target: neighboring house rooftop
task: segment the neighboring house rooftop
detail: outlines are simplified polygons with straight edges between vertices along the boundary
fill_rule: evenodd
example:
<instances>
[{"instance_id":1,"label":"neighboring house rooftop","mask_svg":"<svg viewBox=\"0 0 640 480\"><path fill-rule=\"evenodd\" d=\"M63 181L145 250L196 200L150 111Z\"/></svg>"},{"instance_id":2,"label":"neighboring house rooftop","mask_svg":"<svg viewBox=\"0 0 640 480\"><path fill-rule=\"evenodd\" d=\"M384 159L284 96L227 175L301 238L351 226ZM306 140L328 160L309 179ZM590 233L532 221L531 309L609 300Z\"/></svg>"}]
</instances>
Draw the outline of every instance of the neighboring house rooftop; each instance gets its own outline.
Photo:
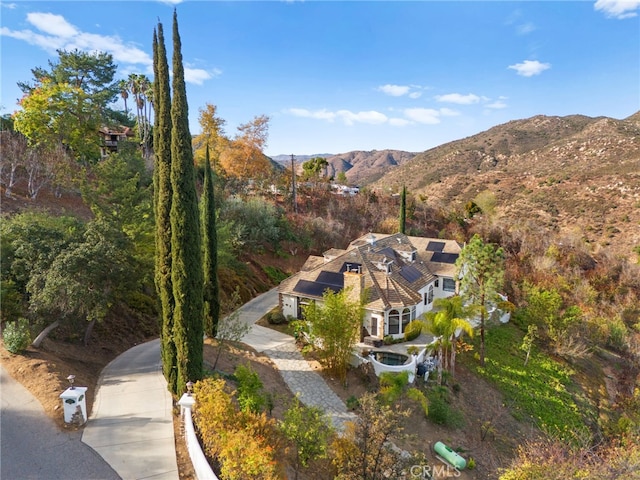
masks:
<instances>
[{"instance_id":1,"label":"neighboring house rooftop","mask_svg":"<svg viewBox=\"0 0 640 480\"><path fill-rule=\"evenodd\" d=\"M368 290L369 294L365 307L370 310L383 311L388 309L415 305L421 302L421 291L438 276L454 277L455 271L455 261L461 250L460 244L451 240L442 240L408 236L400 233L392 234L374 234L370 233L353 241L346 250L330 249L321 256L310 256L299 273L283 281L279 287L279 292L300 297L319 299L327 289L337 292L345 287L345 272L358 273L362 274L362 282L360 287Z\"/></svg>"}]
</instances>

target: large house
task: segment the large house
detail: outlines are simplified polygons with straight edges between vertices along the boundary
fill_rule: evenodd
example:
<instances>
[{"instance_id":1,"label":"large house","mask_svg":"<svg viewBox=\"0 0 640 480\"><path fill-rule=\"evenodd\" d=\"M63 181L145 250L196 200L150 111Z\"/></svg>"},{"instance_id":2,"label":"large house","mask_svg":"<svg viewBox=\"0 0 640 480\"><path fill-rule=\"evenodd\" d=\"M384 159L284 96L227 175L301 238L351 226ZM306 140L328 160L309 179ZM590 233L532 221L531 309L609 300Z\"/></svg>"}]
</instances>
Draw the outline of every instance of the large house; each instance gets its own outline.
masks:
<instances>
[{"instance_id":1,"label":"large house","mask_svg":"<svg viewBox=\"0 0 640 480\"><path fill-rule=\"evenodd\" d=\"M408 236L404 234L375 234L371 233L352 242L346 250L330 249L321 256L309 256L300 272L283 281L278 288L280 305L284 315L302 319L302 307L313 301L322 300L325 290L338 292L345 288L351 288L350 295L358 299L363 291L367 292L361 340L374 344L388 335L397 338L403 336L404 330L409 323L431 309L435 299L455 295L457 287L455 263L462 247L457 241Z\"/></svg>"}]
</instances>

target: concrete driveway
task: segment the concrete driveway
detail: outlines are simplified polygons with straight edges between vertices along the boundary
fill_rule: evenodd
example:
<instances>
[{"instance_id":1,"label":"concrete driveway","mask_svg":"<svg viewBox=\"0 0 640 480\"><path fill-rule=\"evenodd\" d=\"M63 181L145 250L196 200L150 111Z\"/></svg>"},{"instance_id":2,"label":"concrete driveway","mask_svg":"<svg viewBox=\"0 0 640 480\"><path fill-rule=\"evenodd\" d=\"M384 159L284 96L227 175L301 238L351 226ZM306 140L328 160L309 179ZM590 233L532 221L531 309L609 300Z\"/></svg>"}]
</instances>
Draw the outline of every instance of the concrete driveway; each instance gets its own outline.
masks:
<instances>
[{"instance_id":1,"label":"concrete driveway","mask_svg":"<svg viewBox=\"0 0 640 480\"><path fill-rule=\"evenodd\" d=\"M4 480L28 480L32 479L53 480L116 480L122 478L93 449L81 442L82 431L61 431L45 413L41 405L33 395L14 379L0 366L1 403L0 422L0 478ZM61 406L60 415L64 415Z\"/></svg>"}]
</instances>

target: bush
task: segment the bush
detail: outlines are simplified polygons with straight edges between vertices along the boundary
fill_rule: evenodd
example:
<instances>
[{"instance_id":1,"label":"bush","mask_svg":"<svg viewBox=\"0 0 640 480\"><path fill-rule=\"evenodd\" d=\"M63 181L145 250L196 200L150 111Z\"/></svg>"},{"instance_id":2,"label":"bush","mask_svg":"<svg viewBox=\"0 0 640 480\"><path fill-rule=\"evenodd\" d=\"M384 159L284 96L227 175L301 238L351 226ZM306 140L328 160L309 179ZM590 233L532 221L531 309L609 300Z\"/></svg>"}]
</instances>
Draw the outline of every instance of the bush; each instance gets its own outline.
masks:
<instances>
[{"instance_id":1,"label":"bush","mask_svg":"<svg viewBox=\"0 0 640 480\"><path fill-rule=\"evenodd\" d=\"M449 403L447 388L439 387L430 392L428 399L428 418L435 423L441 425L451 428L458 428L462 426L464 422L463 418L460 412L452 409Z\"/></svg>"},{"instance_id":2,"label":"bush","mask_svg":"<svg viewBox=\"0 0 640 480\"><path fill-rule=\"evenodd\" d=\"M269 324L275 325L279 325L287 323L287 319L283 314L281 311L272 311L267 314L267 320Z\"/></svg>"},{"instance_id":3,"label":"bush","mask_svg":"<svg viewBox=\"0 0 640 480\"><path fill-rule=\"evenodd\" d=\"M24 318L20 318L15 322L11 322L7 323L3 332L3 337L5 348L10 352L14 354L18 354L25 350L29 345L31 341L31 336L28 321Z\"/></svg>"},{"instance_id":4,"label":"bush","mask_svg":"<svg viewBox=\"0 0 640 480\"><path fill-rule=\"evenodd\" d=\"M263 269L271 281L275 284L280 284L284 280L289 277L289 275L276 267L270 266L264 266Z\"/></svg>"},{"instance_id":5,"label":"bush","mask_svg":"<svg viewBox=\"0 0 640 480\"><path fill-rule=\"evenodd\" d=\"M415 339L422 333L423 323L418 320L414 320L409 323L405 329L404 336L404 341L410 341Z\"/></svg>"},{"instance_id":6,"label":"bush","mask_svg":"<svg viewBox=\"0 0 640 480\"><path fill-rule=\"evenodd\" d=\"M249 365L238 365L235 370L234 375L238 384L237 393L237 398L240 409L244 412L250 411L254 413L260 413L266 405L267 401L265 393L263 391L263 384L258 375Z\"/></svg>"}]
</instances>

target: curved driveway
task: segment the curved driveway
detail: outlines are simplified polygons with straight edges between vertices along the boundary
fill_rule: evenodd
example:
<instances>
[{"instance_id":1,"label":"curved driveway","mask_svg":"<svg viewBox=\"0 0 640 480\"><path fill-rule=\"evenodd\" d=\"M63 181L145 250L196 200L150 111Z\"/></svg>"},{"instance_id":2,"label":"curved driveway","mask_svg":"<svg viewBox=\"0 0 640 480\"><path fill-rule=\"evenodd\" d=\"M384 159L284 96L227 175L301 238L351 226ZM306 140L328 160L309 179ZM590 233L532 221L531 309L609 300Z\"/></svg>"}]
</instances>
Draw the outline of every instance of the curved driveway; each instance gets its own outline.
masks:
<instances>
[{"instance_id":1,"label":"curved driveway","mask_svg":"<svg viewBox=\"0 0 640 480\"><path fill-rule=\"evenodd\" d=\"M38 400L0 366L1 401L0 426L0 478L4 480L117 480L121 478L94 450L81 442L82 431L61 431L51 419L47 416ZM59 415L64 415L61 407Z\"/></svg>"},{"instance_id":2,"label":"curved driveway","mask_svg":"<svg viewBox=\"0 0 640 480\"><path fill-rule=\"evenodd\" d=\"M151 479L156 480L178 480L178 474L173 427L172 398L161 370L160 340L156 339L136 346L123 353L105 367L100 378L91 416L84 430L82 441L97 451L115 470L125 480Z\"/></svg>"}]
</instances>

